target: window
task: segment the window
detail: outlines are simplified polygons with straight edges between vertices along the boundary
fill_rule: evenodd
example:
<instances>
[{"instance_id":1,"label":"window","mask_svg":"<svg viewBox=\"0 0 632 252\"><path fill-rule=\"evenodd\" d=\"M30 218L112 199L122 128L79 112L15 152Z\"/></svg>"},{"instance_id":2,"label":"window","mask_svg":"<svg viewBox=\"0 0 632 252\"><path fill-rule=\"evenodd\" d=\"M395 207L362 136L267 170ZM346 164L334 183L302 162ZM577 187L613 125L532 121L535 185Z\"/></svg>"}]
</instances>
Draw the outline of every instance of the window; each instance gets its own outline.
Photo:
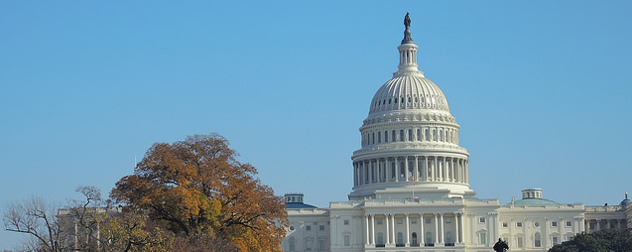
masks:
<instances>
[{"instance_id":1,"label":"window","mask_svg":"<svg viewBox=\"0 0 632 252\"><path fill-rule=\"evenodd\" d=\"M480 242L479 240L480 244L485 244L487 243L486 234L487 233L481 232L479 236L480 240Z\"/></svg>"},{"instance_id":2,"label":"window","mask_svg":"<svg viewBox=\"0 0 632 252\"><path fill-rule=\"evenodd\" d=\"M403 239L403 234L400 232L398 232L397 235L397 244L404 244Z\"/></svg>"},{"instance_id":3,"label":"window","mask_svg":"<svg viewBox=\"0 0 632 252\"><path fill-rule=\"evenodd\" d=\"M539 222L535 222L534 225L535 227L539 227L540 226Z\"/></svg>"},{"instance_id":4,"label":"window","mask_svg":"<svg viewBox=\"0 0 632 252\"><path fill-rule=\"evenodd\" d=\"M384 244L384 242L383 233L379 232L377 235L377 244Z\"/></svg>"},{"instance_id":5,"label":"window","mask_svg":"<svg viewBox=\"0 0 632 252\"><path fill-rule=\"evenodd\" d=\"M398 141L396 139L396 133L394 129L392 132L392 141L394 142Z\"/></svg>"},{"instance_id":6,"label":"window","mask_svg":"<svg viewBox=\"0 0 632 252\"><path fill-rule=\"evenodd\" d=\"M375 144L375 133L372 133L372 144Z\"/></svg>"},{"instance_id":7,"label":"window","mask_svg":"<svg viewBox=\"0 0 632 252\"><path fill-rule=\"evenodd\" d=\"M517 222L516 225L516 227L520 227L518 228L522 227L522 222Z\"/></svg>"},{"instance_id":8,"label":"window","mask_svg":"<svg viewBox=\"0 0 632 252\"><path fill-rule=\"evenodd\" d=\"M567 221L566 223L566 227L571 227L572 223L571 225L571 221Z\"/></svg>"},{"instance_id":9,"label":"window","mask_svg":"<svg viewBox=\"0 0 632 252\"><path fill-rule=\"evenodd\" d=\"M452 237L452 233L448 231L447 233L446 231L445 238L445 243L453 243Z\"/></svg>"},{"instance_id":10,"label":"window","mask_svg":"<svg viewBox=\"0 0 632 252\"><path fill-rule=\"evenodd\" d=\"M408 132L408 141L413 141L413 133L412 129L409 129Z\"/></svg>"},{"instance_id":11,"label":"window","mask_svg":"<svg viewBox=\"0 0 632 252\"><path fill-rule=\"evenodd\" d=\"M508 226L507 222L503 222L502 225L503 228L507 228Z\"/></svg>"},{"instance_id":12,"label":"window","mask_svg":"<svg viewBox=\"0 0 632 252\"><path fill-rule=\"evenodd\" d=\"M485 223L485 218L484 217L480 217L479 220L480 223Z\"/></svg>"},{"instance_id":13,"label":"window","mask_svg":"<svg viewBox=\"0 0 632 252\"><path fill-rule=\"evenodd\" d=\"M517 237L517 247L522 248L523 246L523 237Z\"/></svg>"},{"instance_id":14,"label":"window","mask_svg":"<svg viewBox=\"0 0 632 252\"><path fill-rule=\"evenodd\" d=\"M326 242L325 238L321 238L319 239L318 248L320 251L325 250L325 246L326 248L325 244Z\"/></svg>"},{"instance_id":15,"label":"window","mask_svg":"<svg viewBox=\"0 0 632 252\"><path fill-rule=\"evenodd\" d=\"M411 244L419 244L417 240L417 233L415 232L413 232L411 236Z\"/></svg>"},{"instance_id":16,"label":"window","mask_svg":"<svg viewBox=\"0 0 632 252\"><path fill-rule=\"evenodd\" d=\"M552 238L553 246L557 245L559 242L559 238L555 236L553 237Z\"/></svg>"},{"instance_id":17,"label":"window","mask_svg":"<svg viewBox=\"0 0 632 252\"><path fill-rule=\"evenodd\" d=\"M537 247L541 247L541 237L540 233L536 233L534 237L534 246Z\"/></svg>"},{"instance_id":18,"label":"window","mask_svg":"<svg viewBox=\"0 0 632 252\"><path fill-rule=\"evenodd\" d=\"M425 241L426 243L430 243L433 244L434 242L433 237L431 232L426 232L426 237Z\"/></svg>"},{"instance_id":19,"label":"window","mask_svg":"<svg viewBox=\"0 0 632 252\"><path fill-rule=\"evenodd\" d=\"M343 242L344 246L350 246L350 234L344 234L343 237Z\"/></svg>"},{"instance_id":20,"label":"window","mask_svg":"<svg viewBox=\"0 0 632 252\"><path fill-rule=\"evenodd\" d=\"M325 230L325 226L324 225L320 225L319 228L320 231L324 231Z\"/></svg>"},{"instance_id":21,"label":"window","mask_svg":"<svg viewBox=\"0 0 632 252\"><path fill-rule=\"evenodd\" d=\"M551 226L553 227L557 227L557 222L553 221L555 222L551 222Z\"/></svg>"},{"instance_id":22,"label":"window","mask_svg":"<svg viewBox=\"0 0 632 252\"><path fill-rule=\"evenodd\" d=\"M419 129L417 129L417 141L421 141L421 130Z\"/></svg>"},{"instance_id":23,"label":"window","mask_svg":"<svg viewBox=\"0 0 632 252\"><path fill-rule=\"evenodd\" d=\"M382 225L383 221L383 219L379 218L381 219L377 219L377 225Z\"/></svg>"},{"instance_id":24,"label":"window","mask_svg":"<svg viewBox=\"0 0 632 252\"><path fill-rule=\"evenodd\" d=\"M402 143L405 139L404 134L404 130L400 130L400 137L399 138L401 142L402 140Z\"/></svg>"},{"instance_id":25,"label":"window","mask_svg":"<svg viewBox=\"0 0 632 252\"><path fill-rule=\"evenodd\" d=\"M425 221L426 219L426 224L431 224L432 223L432 219L430 218L426 218Z\"/></svg>"},{"instance_id":26,"label":"window","mask_svg":"<svg viewBox=\"0 0 632 252\"><path fill-rule=\"evenodd\" d=\"M416 224L417 222L416 218L412 218L411 221L412 224Z\"/></svg>"},{"instance_id":27,"label":"window","mask_svg":"<svg viewBox=\"0 0 632 252\"><path fill-rule=\"evenodd\" d=\"M398 224L402 224L403 222L402 218L398 218L396 219L397 223Z\"/></svg>"},{"instance_id":28,"label":"window","mask_svg":"<svg viewBox=\"0 0 632 252\"><path fill-rule=\"evenodd\" d=\"M296 250L296 246L294 237L290 237L289 240L289 251L294 251Z\"/></svg>"},{"instance_id":29,"label":"window","mask_svg":"<svg viewBox=\"0 0 632 252\"><path fill-rule=\"evenodd\" d=\"M387 142L388 142L388 131L385 131L384 134L384 141Z\"/></svg>"},{"instance_id":30,"label":"window","mask_svg":"<svg viewBox=\"0 0 632 252\"><path fill-rule=\"evenodd\" d=\"M349 225L349 220L344 220L344 225Z\"/></svg>"},{"instance_id":31,"label":"window","mask_svg":"<svg viewBox=\"0 0 632 252\"><path fill-rule=\"evenodd\" d=\"M451 224L452 223L452 219L450 218L445 218L445 223L447 224Z\"/></svg>"},{"instance_id":32,"label":"window","mask_svg":"<svg viewBox=\"0 0 632 252\"><path fill-rule=\"evenodd\" d=\"M307 225L306 228L307 231L310 231L311 230L311 226Z\"/></svg>"},{"instance_id":33,"label":"window","mask_svg":"<svg viewBox=\"0 0 632 252\"><path fill-rule=\"evenodd\" d=\"M381 143L381 132L378 132L378 143Z\"/></svg>"},{"instance_id":34,"label":"window","mask_svg":"<svg viewBox=\"0 0 632 252\"><path fill-rule=\"evenodd\" d=\"M312 247L312 241L311 239L307 239L305 243L306 252L307 251L311 251Z\"/></svg>"}]
</instances>

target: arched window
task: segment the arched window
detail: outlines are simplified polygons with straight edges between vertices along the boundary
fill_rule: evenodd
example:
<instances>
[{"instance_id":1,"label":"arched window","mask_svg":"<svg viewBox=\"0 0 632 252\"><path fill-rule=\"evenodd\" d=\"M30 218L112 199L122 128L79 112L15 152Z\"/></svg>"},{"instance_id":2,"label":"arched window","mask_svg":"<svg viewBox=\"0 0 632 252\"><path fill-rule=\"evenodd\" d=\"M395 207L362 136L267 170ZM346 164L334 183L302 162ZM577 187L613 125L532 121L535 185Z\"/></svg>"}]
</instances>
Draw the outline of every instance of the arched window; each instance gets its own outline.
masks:
<instances>
[{"instance_id":1,"label":"arched window","mask_svg":"<svg viewBox=\"0 0 632 252\"><path fill-rule=\"evenodd\" d=\"M406 173L406 170L404 165L406 164L402 161L401 163L400 161L400 178L404 178Z\"/></svg>"},{"instance_id":2,"label":"arched window","mask_svg":"<svg viewBox=\"0 0 632 252\"><path fill-rule=\"evenodd\" d=\"M289 240L289 251L295 251L296 249L295 239L294 237L290 237Z\"/></svg>"},{"instance_id":3,"label":"arched window","mask_svg":"<svg viewBox=\"0 0 632 252\"><path fill-rule=\"evenodd\" d=\"M400 130L400 141L404 142L403 141L405 140L404 134L404 130Z\"/></svg>"},{"instance_id":4,"label":"arched window","mask_svg":"<svg viewBox=\"0 0 632 252\"><path fill-rule=\"evenodd\" d=\"M440 128L439 133L439 141L442 142L443 140L443 132Z\"/></svg>"},{"instance_id":5,"label":"arched window","mask_svg":"<svg viewBox=\"0 0 632 252\"><path fill-rule=\"evenodd\" d=\"M408 141L413 141L413 133L412 129L409 129L408 132Z\"/></svg>"},{"instance_id":6,"label":"arched window","mask_svg":"<svg viewBox=\"0 0 632 252\"><path fill-rule=\"evenodd\" d=\"M375 133L372 133L372 144L375 144Z\"/></svg>"},{"instance_id":7,"label":"arched window","mask_svg":"<svg viewBox=\"0 0 632 252\"><path fill-rule=\"evenodd\" d=\"M541 247L541 237L540 233L535 233L534 238L534 246L537 247Z\"/></svg>"},{"instance_id":8,"label":"arched window","mask_svg":"<svg viewBox=\"0 0 632 252\"><path fill-rule=\"evenodd\" d=\"M439 140L437 138L437 130L435 129L433 129L432 133L433 141L437 142L435 141Z\"/></svg>"},{"instance_id":9,"label":"arched window","mask_svg":"<svg viewBox=\"0 0 632 252\"><path fill-rule=\"evenodd\" d=\"M381 143L381 132L378 132L378 143Z\"/></svg>"},{"instance_id":10,"label":"arched window","mask_svg":"<svg viewBox=\"0 0 632 252\"><path fill-rule=\"evenodd\" d=\"M413 232L411 236L411 240L412 244L416 244L414 245L418 244L417 237L417 233L415 232Z\"/></svg>"},{"instance_id":11,"label":"arched window","mask_svg":"<svg viewBox=\"0 0 632 252\"><path fill-rule=\"evenodd\" d=\"M396 177L396 173L395 162L391 162L391 178L395 178Z\"/></svg>"},{"instance_id":12,"label":"arched window","mask_svg":"<svg viewBox=\"0 0 632 252\"><path fill-rule=\"evenodd\" d=\"M430 140L430 134L429 129L425 129L425 139L423 140L428 141Z\"/></svg>"},{"instance_id":13,"label":"arched window","mask_svg":"<svg viewBox=\"0 0 632 252\"><path fill-rule=\"evenodd\" d=\"M388 131L385 131L384 138L385 142L388 142Z\"/></svg>"},{"instance_id":14,"label":"arched window","mask_svg":"<svg viewBox=\"0 0 632 252\"><path fill-rule=\"evenodd\" d=\"M305 250L307 251L311 251L312 249L312 242L313 242L311 238L307 238L305 241Z\"/></svg>"},{"instance_id":15,"label":"arched window","mask_svg":"<svg viewBox=\"0 0 632 252\"><path fill-rule=\"evenodd\" d=\"M421 130L419 129L417 129L417 141L421 141Z\"/></svg>"},{"instance_id":16,"label":"arched window","mask_svg":"<svg viewBox=\"0 0 632 252\"><path fill-rule=\"evenodd\" d=\"M392 130L392 141L394 142L398 141L396 139L396 134L395 130Z\"/></svg>"}]
</instances>

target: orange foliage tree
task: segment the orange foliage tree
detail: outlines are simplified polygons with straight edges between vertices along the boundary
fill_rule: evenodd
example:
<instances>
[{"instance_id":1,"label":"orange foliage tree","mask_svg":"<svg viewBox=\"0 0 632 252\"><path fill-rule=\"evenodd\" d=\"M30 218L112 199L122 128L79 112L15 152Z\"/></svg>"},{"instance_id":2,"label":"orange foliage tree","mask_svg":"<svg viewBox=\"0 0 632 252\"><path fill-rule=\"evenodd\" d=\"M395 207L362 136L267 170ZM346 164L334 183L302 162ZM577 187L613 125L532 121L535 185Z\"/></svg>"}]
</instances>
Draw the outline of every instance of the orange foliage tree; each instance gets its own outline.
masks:
<instances>
[{"instance_id":1,"label":"orange foliage tree","mask_svg":"<svg viewBox=\"0 0 632 252\"><path fill-rule=\"evenodd\" d=\"M236 152L228 147L228 140L217 134L189 136L186 140L173 143L156 143L147 152L145 156L135 169L133 175L123 177L112 191L111 196L119 202L124 203L127 208L144 212L155 222L176 234L186 237L206 240L211 239L227 242L242 251L281 251L281 244L285 234L284 228L287 224L287 215L282 197L275 196L271 188L263 184L255 177L257 170L249 164L240 163L236 159Z\"/></svg>"}]
</instances>

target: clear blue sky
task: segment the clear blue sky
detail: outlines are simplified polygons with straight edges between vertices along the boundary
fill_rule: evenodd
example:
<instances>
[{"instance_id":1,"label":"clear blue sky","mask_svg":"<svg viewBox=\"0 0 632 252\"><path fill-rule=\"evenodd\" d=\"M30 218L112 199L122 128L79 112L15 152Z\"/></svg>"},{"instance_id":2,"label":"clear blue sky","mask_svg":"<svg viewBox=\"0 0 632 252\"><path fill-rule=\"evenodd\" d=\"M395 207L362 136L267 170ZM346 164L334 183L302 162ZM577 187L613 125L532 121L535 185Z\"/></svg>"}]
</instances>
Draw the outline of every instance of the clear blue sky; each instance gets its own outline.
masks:
<instances>
[{"instance_id":1,"label":"clear blue sky","mask_svg":"<svg viewBox=\"0 0 632 252\"><path fill-rule=\"evenodd\" d=\"M229 139L243 161L257 166L262 182L273 187L276 193L303 192L306 202L325 208L330 201L344 201L352 186L351 153L360 147L359 128L367 114L372 95L397 69L398 55L396 47L403 37L403 16L410 11L413 38L419 46L419 68L445 92L460 128L460 143L470 151L470 184L480 198L498 198L503 204L520 195L521 188L543 187L545 198L565 203L580 202L590 205L617 204L631 188L632 60L632 2L628 1L374 1L263 1L220 3L216 1L187 2L159 1L0 1L0 207L36 194L62 207L68 198L78 198L74 190L78 185L94 185L108 193L118 179L132 173L135 155L140 159L153 143L183 140L188 135L217 132ZM0 230L0 249L11 249L20 237Z\"/></svg>"}]
</instances>

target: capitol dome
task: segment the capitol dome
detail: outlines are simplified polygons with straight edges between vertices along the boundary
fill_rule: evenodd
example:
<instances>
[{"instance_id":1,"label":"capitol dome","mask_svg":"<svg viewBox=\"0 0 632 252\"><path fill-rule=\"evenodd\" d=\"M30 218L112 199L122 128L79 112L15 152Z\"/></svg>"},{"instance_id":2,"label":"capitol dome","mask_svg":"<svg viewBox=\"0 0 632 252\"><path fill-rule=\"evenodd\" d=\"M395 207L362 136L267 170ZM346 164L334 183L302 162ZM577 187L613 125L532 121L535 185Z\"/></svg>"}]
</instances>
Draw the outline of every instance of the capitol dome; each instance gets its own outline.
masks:
<instances>
[{"instance_id":1,"label":"capitol dome","mask_svg":"<svg viewBox=\"0 0 632 252\"><path fill-rule=\"evenodd\" d=\"M362 137L361 149L354 152L352 157L354 168L354 188L348 198L355 199L386 197L390 198L409 197L416 192L418 196L431 197L458 197L473 196L474 192L469 188L468 175L468 160L469 154L465 148L459 146L458 135L459 126L451 113L446 96L436 84L425 77L423 72L418 70L417 59L417 46L412 39L410 29L410 20L407 14L405 21L404 38L398 48L400 58L398 68L393 77L379 88L371 101L368 115L360 129Z\"/></svg>"}]
</instances>

